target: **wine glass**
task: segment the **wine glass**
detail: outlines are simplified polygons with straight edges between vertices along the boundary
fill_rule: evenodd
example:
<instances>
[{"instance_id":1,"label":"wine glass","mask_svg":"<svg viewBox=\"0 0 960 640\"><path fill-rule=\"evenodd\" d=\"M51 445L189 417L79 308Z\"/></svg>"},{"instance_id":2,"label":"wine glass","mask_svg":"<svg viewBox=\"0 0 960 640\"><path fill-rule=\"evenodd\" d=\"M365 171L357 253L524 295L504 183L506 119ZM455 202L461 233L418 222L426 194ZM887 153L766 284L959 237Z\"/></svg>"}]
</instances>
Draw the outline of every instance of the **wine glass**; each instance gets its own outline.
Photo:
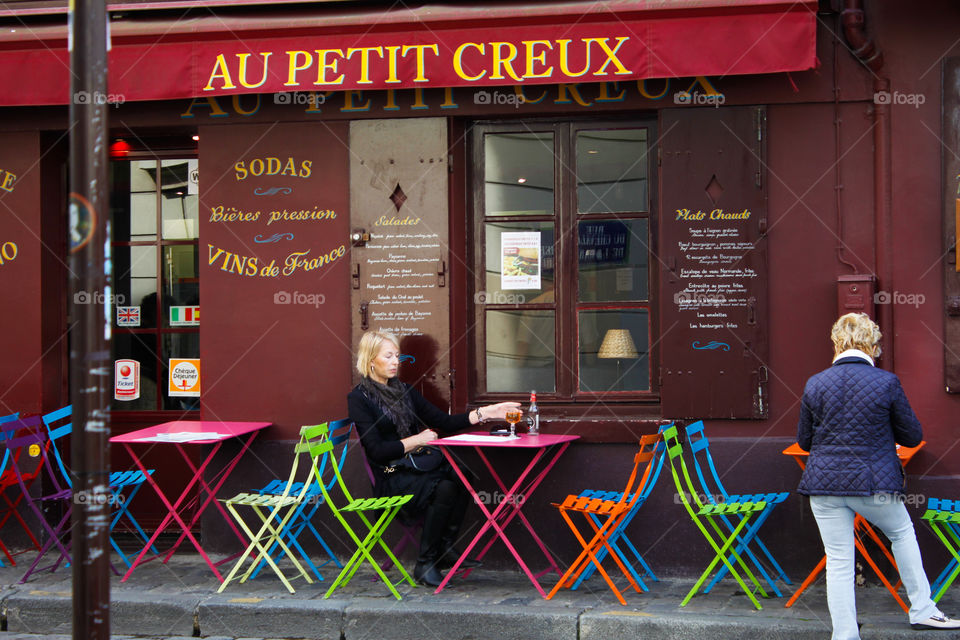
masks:
<instances>
[{"instance_id":1,"label":"wine glass","mask_svg":"<svg viewBox=\"0 0 960 640\"><path fill-rule=\"evenodd\" d=\"M515 436L515 427L517 423L521 421L522 415L522 411L519 409L512 409L505 412L505 419L510 425L510 435L511 437Z\"/></svg>"}]
</instances>

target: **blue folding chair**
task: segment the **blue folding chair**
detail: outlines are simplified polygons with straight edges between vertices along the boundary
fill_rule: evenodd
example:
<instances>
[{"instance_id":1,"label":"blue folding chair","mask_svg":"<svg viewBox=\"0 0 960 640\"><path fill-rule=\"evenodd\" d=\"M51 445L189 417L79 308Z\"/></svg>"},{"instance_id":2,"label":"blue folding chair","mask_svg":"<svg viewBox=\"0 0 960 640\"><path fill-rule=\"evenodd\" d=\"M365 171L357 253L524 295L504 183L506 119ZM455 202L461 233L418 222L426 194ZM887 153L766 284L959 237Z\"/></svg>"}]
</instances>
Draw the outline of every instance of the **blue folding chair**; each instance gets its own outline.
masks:
<instances>
[{"instance_id":1,"label":"blue folding chair","mask_svg":"<svg viewBox=\"0 0 960 640\"><path fill-rule=\"evenodd\" d=\"M313 482L304 495L303 501L288 520L279 536L288 547L297 551L302 560L319 580L324 580L318 569L332 562L341 570L343 566L312 522L317 509L324 503L324 496L318 482ZM334 448L330 456L324 456L320 459L318 479L322 477L329 457L331 465L342 471L346 457L353 424L348 418L329 422L330 440ZM316 565L300 543L299 537L305 530L310 532L324 550L328 559ZM276 478L255 493L262 495L280 496L288 487L288 480ZM254 579L267 562L262 558L249 578ZM299 494L303 488L303 481L291 485L289 491L294 494ZM327 491L331 490L336 481L336 474L330 474L330 479L327 484ZM277 549L278 543L274 542L268 550L272 558ZM279 561L287 553L281 548L275 560ZM338 457L335 453L336 447L342 446Z\"/></svg>"},{"instance_id":2,"label":"blue folding chair","mask_svg":"<svg viewBox=\"0 0 960 640\"><path fill-rule=\"evenodd\" d=\"M634 502L632 507L610 534L607 541L637 582L645 589L643 575L655 582L659 580L627 535L626 532L632 520L649 496L659 477L664 462L665 444L659 439L654 450L654 460L651 464L652 473L643 485L638 499ZM623 496L623 492L591 489L581 491L578 498L591 498L607 501L619 502ZM597 566L591 563L583 571L569 589L575 590L595 573ZM601 564L608 553L606 546L600 547L596 555ZM598 527L602 525L602 521L596 514L589 514ZM620 546L621 542L628 550L633 557L632 561ZM638 573L633 564L638 563L642 569L642 574ZM667 425L664 425L658 430L660 434ZM628 504L633 498L631 494L627 499Z\"/></svg>"},{"instance_id":3,"label":"blue folding chair","mask_svg":"<svg viewBox=\"0 0 960 640\"><path fill-rule=\"evenodd\" d=\"M927 502L927 509L922 517L928 524L952 557L931 586L931 597L937 603L960 573L960 564L958 560L960 556L960 500L929 498Z\"/></svg>"},{"instance_id":4,"label":"blue folding chair","mask_svg":"<svg viewBox=\"0 0 960 640\"><path fill-rule=\"evenodd\" d=\"M777 597L781 597L782 593L750 546L755 545L766 558L779 578L786 584L792 584L789 578L763 542L757 535L759 529L772 512L773 508L787 499L789 492L783 492L748 494L729 494L721 481L709 449L709 442L704 432L704 425L702 421L696 421L686 427L687 440L693 457L695 470L706 500L711 504L726 503L766 503L766 508L754 518L752 524L739 536L735 551L737 555L745 554L750 559ZM703 591L707 594L726 574L728 570L724 565ZM724 516L719 517L732 533L737 525ZM709 484L703 469L704 465L709 469L714 485Z\"/></svg>"},{"instance_id":5,"label":"blue folding chair","mask_svg":"<svg viewBox=\"0 0 960 640\"><path fill-rule=\"evenodd\" d=\"M125 517L136 533L146 544L150 539L129 510L130 502L146 481L144 474L138 470L110 472L108 487L111 493L111 504L116 507L109 529L111 545L127 566L131 566L131 560L123 551L112 535L115 528L121 519ZM60 409L44 414L42 418L50 441L54 459L68 487L72 489L72 479L56 441L68 436L72 433L72 404ZM159 553L154 545L150 551L155 554ZM151 475L155 470L147 470Z\"/></svg>"}]
</instances>

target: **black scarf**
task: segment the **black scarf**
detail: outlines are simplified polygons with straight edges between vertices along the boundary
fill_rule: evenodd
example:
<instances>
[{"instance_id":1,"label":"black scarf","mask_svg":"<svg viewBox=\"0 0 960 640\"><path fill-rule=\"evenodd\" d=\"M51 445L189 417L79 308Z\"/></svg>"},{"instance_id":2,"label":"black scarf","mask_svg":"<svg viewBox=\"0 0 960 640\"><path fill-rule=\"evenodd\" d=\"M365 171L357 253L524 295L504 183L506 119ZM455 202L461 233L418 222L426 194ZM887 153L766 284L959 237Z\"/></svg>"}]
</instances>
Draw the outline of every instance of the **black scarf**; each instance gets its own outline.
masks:
<instances>
[{"instance_id":1,"label":"black scarf","mask_svg":"<svg viewBox=\"0 0 960 640\"><path fill-rule=\"evenodd\" d=\"M408 391L408 386L399 381L396 377L388 379L386 386L367 377L363 377L360 384L367 396L395 425L400 439L413 435L419 431L414 429L417 419Z\"/></svg>"}]
</instances>

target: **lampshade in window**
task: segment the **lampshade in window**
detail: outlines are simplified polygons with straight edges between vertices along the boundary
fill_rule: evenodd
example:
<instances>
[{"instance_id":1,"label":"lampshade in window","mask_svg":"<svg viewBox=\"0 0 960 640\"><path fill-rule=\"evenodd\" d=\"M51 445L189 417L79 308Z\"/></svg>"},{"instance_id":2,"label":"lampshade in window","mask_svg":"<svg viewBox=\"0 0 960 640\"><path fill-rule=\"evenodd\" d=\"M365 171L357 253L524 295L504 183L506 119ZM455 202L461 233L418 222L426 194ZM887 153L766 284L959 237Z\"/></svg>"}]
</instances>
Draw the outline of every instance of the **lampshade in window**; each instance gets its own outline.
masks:
<instances>
[{"instance_id":1,"label":"lampshade in window","mask_svg":"<svg viewBox=\"0 0 960 640\"><path fill-rule=\"evenodd\" d=\"M598 358L605 359L623 359L638 358L639 354L636 347L629 330L625 329L611 329L606 332L598 353Z\"/></svg>"}]
</instances>

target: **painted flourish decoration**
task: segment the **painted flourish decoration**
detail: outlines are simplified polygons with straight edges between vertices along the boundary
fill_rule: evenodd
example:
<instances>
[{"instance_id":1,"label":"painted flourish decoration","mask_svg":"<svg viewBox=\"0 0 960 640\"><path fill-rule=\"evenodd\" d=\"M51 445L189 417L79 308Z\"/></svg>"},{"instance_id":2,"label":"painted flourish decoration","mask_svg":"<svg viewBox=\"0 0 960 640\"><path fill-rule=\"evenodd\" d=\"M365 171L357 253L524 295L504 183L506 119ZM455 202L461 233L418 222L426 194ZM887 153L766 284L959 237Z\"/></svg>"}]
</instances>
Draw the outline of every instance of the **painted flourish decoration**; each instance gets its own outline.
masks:
<instances>
[{"instance_id":1,"label":"painted flourish decoration","mask_svg":"<svg viewBox=\"0 0 960 640\"><path fill-rule=\"evenodd\" d=\"M398 358L399 362L403 363L404 362L410 362L412 363L416 361L415 356L408 354L400 354Z\"/></svg>"},{"instance_id":2,"label":"painted flourish decoration","mask_svg":"<svg viewBox=\"0 0 960 640\"><path fill-rule=\"evenodd\" d=\"M266 196L270 196L278 194L276 193L281 193L285 195L288 195L292 193L293 189L289 187L275 187L264 189L257 187L254 191L254 195Z\"/></svg>"},{"instance_id":3,"label":"painted flourish decoration","mask_svg":"<svg viewBox=\"0 0 960 640\"><path fill-rule=\"evenodd\" d=\"M254 242L259 243L275 243L282 239L290 240L294 240L294 234L289 232L284 233L277 233L270 237L266 238L259 234L254 238Z\"/></svg>"},{"instance_id":4,"label":"painted flourish decoration","mask_svg":"<svg viewBox=\"0 0 960 640\"><path fill-rule=\"evenodd\" d=\"M692 344L692 348L698 350L717 349L721 349L725 351L729 351L731 347L727 344L722 342L713 341L703 346L699 346L701 341L694 341Z\"/></svg>"}]
</instances>

